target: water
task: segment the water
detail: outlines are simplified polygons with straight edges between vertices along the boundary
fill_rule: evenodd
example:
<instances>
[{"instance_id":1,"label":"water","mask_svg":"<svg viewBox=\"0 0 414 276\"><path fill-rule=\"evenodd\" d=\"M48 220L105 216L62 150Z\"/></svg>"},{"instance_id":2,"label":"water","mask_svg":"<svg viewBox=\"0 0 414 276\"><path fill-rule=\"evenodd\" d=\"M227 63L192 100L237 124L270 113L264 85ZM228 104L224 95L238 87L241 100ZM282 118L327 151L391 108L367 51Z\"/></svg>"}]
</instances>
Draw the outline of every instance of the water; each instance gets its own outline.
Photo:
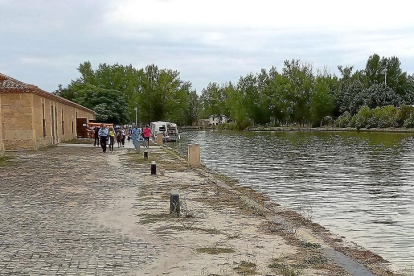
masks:
<instances>
[{"instance_id":1,"label":"water","mask_svg":"<svg viewBox=\"0 0 414 276\"><path fill-rule=\"evenodd\" d=\"M238 179L241 185L245 185L268 194L272 200L286 207L302 213L334 232L380 255L391 262L395 269L410 269L414 266L414 139L410 134L388 133L329 132L321 133L301 132L228 132L196 131L181 133L181 141L177 146L185 154L189 143L200 143L202 163Z\"/></svg>"}]
</instances>

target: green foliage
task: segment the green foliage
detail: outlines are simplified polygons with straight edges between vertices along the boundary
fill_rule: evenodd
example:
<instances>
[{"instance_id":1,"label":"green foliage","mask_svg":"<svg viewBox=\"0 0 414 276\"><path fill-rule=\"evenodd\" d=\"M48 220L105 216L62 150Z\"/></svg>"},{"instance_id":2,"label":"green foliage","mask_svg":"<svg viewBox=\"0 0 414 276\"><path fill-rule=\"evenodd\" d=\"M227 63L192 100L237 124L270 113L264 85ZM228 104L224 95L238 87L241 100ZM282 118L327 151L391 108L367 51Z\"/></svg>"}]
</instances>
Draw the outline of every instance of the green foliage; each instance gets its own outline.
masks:
<instances>
[{"instance_id":1,"label":"green foliage","mask_svg":"<svg viewBox=\"0 0 414 276\"><path fill-rule=\"evenodd\" d=\"M406 128L414 128L414 114L411 114L404 122L403 126Z\"/></svg>"},{"instance_id":2,"label":"green foliage","mask_svg":"<svg viewBox=\"0 0 414 276\"><path fill-rule=\"evenodd\" d=\"M375 109L371 109L367 106L363 106L358 113L353 117L351 121L354 120L354 123L349 122L358 129L363 128L378 128L401 127L401 118L403 117L401 109L393 106L377 107ZM341 120L340 117L337 122Z\"/></svg>"},{"instance_id":3,"label":"green foliage","mask_svg":"<svg viewBox=\"0 0 414 276\"><path fill-rule=\"evenodd\" d=\"M287 125L292 124L320 126L328 119L336 118L335 125L342 127L370 128L375 127L401 127L413 115L414 93L414 76L402 71L398 57L381 57L375 54L369 57L364 70L355 71L352 66L346 67L338 66L340 77L333 75L324 70L314 74L312 66L294 59L285 61L282 69L279 73L274 66L268 71L263 69L257 74L252 73L240 77L237 83L218 84L213 82L203 89L200 96L191 87L191 83L181 80L179 71L160 69L155 65L150 65L142 69L137 69L130 66L99 64L95 71L89 61L79 65L80 77L64 88L60 85L55 94L95 110L100 121L125 123L135 121L135 108L138 107L138 120L144 123L157 120L173 121L181 125L190 125L202 118L207 118L211 115L225 115L231 119L233 123L220 127L226 129L245 129L251 126Z\"/></svg>"},{"instance_id":4,"label":"green foliage","mask_svg":"<svg viewBox=\"0 0 414 276\"><path fill-rule=\"evenodd\" d=\"M90 108L96 112L98 121L122 124L135 121L135 108L138 107L138 120L144 123L159 120L165 120L175 122L179 124L190 124L197 120L198 104L198 97L195 91L191 91L191 84L181 80L177 71L169 70L159 70L157 66L153 65L148 66L144 69L136 69L130 66L100 64L95 71L89 61L80 65L78 69L82 76L64 88L60 85L55 94Z\"/></svg>"},{"instance_id":5,"label":"green foliage","mask_svg":"<svg viewBox=\"0 0 414 276\"><path fill-rule=\"evenodd\" d=\"M70 100L95 111L97 120L103 122L122 124L128 122L128 114L127 103L122 95L119 91L111 89L107 89L88 83L73 82L68 88L60 90L59 96L64 97L68 97Z\"/></svg>"},{"instance_id":6,"label":"green foliage","mask_svg":"<svg viewBox=\"0 0 414 276\"><path fill-rule=\"evenodd\" d=\"M349 127L351 125L351 121L352 117L350 113L347 111L346 111L335 121L335 125L341 128Z\"/></svg>"},{"instance_id":7,"label":"green foliage","mask_svg":"<svg viewBox=\"0 0 414 276\"><path fill-rule=\"evenodd\" d=\"M324 78L320 77L317 81L315 86L315 90L312 95L310 103L310 111L313 125L318 125L319 122L322 127L323 118L332 114L334 109L334 99L331 94L330 89L328 84Z\"/></svg>"},{"instance_id":8,"label":"green foliage","mask_svg":"<svg viewBox=\"0 0 414 276\"><path fill-rule=\"evenodd\" d=\"M369 120L371 116L371 111L369 107L365 106L363 106L355 116L355 126L357 129L364 128L369 128L370 126L369 124Z\"/></svg>"}]
</instances>

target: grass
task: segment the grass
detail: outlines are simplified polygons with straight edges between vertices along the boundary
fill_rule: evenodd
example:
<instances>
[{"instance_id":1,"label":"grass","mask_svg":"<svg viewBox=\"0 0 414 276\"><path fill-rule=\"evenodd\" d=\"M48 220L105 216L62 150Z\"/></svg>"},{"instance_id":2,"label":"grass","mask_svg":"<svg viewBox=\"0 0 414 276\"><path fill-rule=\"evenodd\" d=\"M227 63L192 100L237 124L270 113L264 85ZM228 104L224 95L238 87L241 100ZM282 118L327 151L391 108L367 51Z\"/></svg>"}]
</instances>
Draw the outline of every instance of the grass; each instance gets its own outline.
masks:
<instances>
[{"instance_id":1,"label":"grass","mask_svg":"<svg viewBox=\"0 0 414 276\"><path fill-rule=\"evenodd\" d=\"M277 271L278 274L276 275L287 276L297 276L301 275L301 271L299 269L296 265L291 265L286 263L282 263L277 262L270 264L268 267L273 269Z\"/></svg>"},{"instance_id":2,"label":"grass","mask_svg":"<svg viewBox=\"0 0 414 276\"><path fill-rule=\"evenodd\" d=\"M256 264L249 262L246 261L242 261L238 266L234 268L235 271L240 274L245 275L254 275L257 273L256 270Z\"/></svg>"},{"instance_id":3,"label":"grass","mask_svg":"<svg viewBox=\"0 0 414 276\"><path fill-rule=\"evenodd\" d=\"M6 165L10 163L9 162L13 160L13 158L12 157L4 156L0 156L0 166Z\"/></svg>"},{"instance_id":4,"label":"grass","mask_svg":"<svg viewBox=\"0 0 414 276\"><path fill-rule=\"evenodd\" d=\"M300 247L313 249L317 249L321 248L321 245L317 243L314 243L301 241L299 244Z\"/></svg>"},{"instance_id":5,"label":"grass","mask_svg":"<svg viewBox=\"0 0 414 276\"><path fill-rule=\"evenodd\" d=\"M148 165L153 161L155 161L157 165L157 169L172 170L182 172L189 166L183 163L179 158L171 154L163 152L159 152L150 150L148 152L148 159L144 159L144 155L142 151L140 154L131 151L128 155L131 161L137 164Z\"/></svg>"},{"instance_id":6,"label":"grass","mask_svg":"<svg viewBox=\"0 0 414 276\"><path fill-rule=\"evenodd\" d=\"M156 223L160 221L164 221L169 219L173 217L169 214L145 214L147 215L143 215L143 217L140 221L141 224L149 224Z\"/></svg>"},{"instance_id":7,"label":"grass","mask_svg":"<svg viewBox=\"0 0 414 276\"><path fill-rule=\"evenodd\" d=\"M205 247L207 248L198 248L197 251L199 253L215 255L229 253L233 253L235 252L234 249L230 248L211 247Z\"/></svg>"},{"instance_id":8,"label":"grass","mask_svg":"<svg viewBox=\"0 0 414 276\"><path fill-rule=\"evenodd\" d=\"M162 230L166 230L169 229L179 231L188 231L186 230L194 231L203 232L207 234L217 235L222 233L222 232L216 229L206 228L195 227L175 226L170 226L166 227L163 227Z\"/></svg>"}]
</instances>

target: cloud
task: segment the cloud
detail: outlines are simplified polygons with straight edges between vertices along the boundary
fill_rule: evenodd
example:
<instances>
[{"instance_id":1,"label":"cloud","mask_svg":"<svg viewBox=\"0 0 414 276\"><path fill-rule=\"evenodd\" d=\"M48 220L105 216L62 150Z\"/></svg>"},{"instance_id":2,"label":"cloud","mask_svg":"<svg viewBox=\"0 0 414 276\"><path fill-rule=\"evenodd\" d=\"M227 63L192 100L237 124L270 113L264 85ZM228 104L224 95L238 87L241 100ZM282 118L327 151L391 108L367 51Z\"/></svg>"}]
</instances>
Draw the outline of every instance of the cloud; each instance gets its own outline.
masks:
<instances>
[{"instance_id":1,"label":"cloud","mask_svg":"<svg viewBox=\"0 0 414 276\"><path fill-rule=\"evenodd\" d=\"M384 56L398 56L402 63L402 68L413 73L414 18L407 7L408 1L358 1L352 0L338 3L330 1L264 1L240 1L138 0L51 1L47 0L0 0L0 52L0 67L2 72L50 91L54 90L59 83L65 85L79 76L76 69L80 63L90 60L95 68L100 63L133 65L138 68L151 64L180 71L182 80L191 81L198 92L211 81L220 82L237 81L241 75L260 72L260 69L275 66L280 70L284 60L295 58L313 64L314 68L326 67L334 74L338 65L353 65L358 69L363 68L368 57L374 53Z\"/></svg>"},{"instance_id":2,"label":"cloud","mask_svg":"<svg viewBox=\"0 0 414 276\"><path fill-rule=\"evenodd\" d=\"M158 1L138 0L120 0L106 15L107 20L113 24L119 24L127 26L168 26L172 25L185 26L190 24L195 26L236 27L243 28L248 27L259 28L282 29L301 28L367 29L390 28L410 26L414 23L409 7L409 1L399 0L391 2L382 0L378 1L368 0L363 1L355 0L349 0L345 2L334 2L326 0L303 1L305 0L279 1L258 0L254 1L236 0L217 0L203 1L181 0Z\"/></svg>"}]
</instances>

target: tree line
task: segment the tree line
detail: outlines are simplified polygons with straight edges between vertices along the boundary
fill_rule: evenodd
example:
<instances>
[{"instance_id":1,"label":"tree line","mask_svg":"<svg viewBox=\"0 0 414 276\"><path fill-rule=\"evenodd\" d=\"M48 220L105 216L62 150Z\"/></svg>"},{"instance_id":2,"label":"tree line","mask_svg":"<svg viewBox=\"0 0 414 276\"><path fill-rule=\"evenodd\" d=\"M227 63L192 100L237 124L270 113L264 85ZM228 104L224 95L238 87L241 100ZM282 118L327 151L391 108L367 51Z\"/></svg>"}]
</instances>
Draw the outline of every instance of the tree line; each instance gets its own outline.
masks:
<instances>
[{"instance_id":1,"label":"tree line","mask_svg":"<svg viewBox=\"0 0 414 276\"><path fill-rule=\"evenodd\" d=\"M341 127L366 127L411 126L408 120L412 120L414 97L414 76L402 71L400 60L396 57L385 58L375 54L369 57L364 70L354 70L353 66L338 66L339 76L331 73L325 69L314 69L312 65L296 60L286 60L280 72L274 66L268 70L263 69L258 73L241 76L236 83L229 82L224 84L212 82L197 95L190 82L181 80L179 72L167 69L160 69L153 64L142 69L136 69L130 66L100 64L94 71L89 61L79 65L80 78L73 81L65 88L59 87L56 94L97 111L97 119L104 122L123 123L136 121L134 108L138 106L138 116L141 122L164 120L176 122L181 125L189 125L201 118L206 118L211 115L225 115L232 120L231 127L239 129L260 125L264 126L293 125L291 124L320 126L326 123L335 124ZM388 118L394 118L392 122Z\"/></svg>"}]
</instances>

